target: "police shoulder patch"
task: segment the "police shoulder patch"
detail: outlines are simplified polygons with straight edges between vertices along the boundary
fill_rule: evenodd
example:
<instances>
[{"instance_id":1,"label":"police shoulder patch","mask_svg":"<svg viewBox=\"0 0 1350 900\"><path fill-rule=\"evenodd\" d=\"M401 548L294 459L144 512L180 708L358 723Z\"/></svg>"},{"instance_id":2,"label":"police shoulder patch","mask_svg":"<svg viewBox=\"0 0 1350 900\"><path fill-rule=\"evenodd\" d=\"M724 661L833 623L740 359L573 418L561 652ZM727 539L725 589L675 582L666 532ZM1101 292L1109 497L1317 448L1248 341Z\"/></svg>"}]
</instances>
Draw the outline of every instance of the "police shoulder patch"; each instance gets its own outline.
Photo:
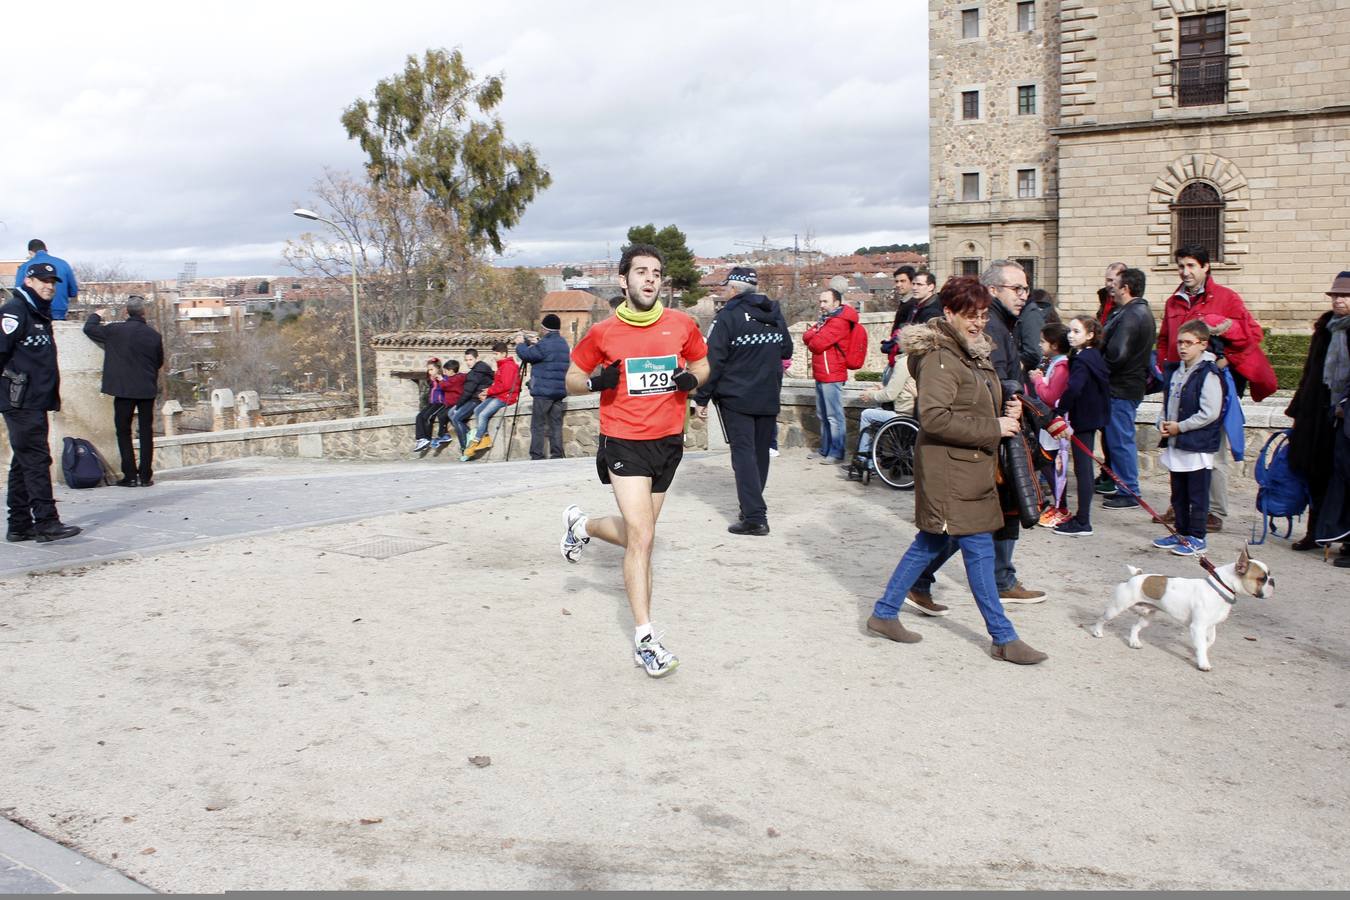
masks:
<instances>
[{"instance_id":1,"label":"police shoulder patch","mask_svg":"<svg viewBox=\"0 0 1350 900\"><path fill-rule=\"evenodd\" d=\"M6 334L12 334L19 328L19 322L16 316L9 314L5 314L0 319L0 328Z\"/></svg>"}]
</instances>

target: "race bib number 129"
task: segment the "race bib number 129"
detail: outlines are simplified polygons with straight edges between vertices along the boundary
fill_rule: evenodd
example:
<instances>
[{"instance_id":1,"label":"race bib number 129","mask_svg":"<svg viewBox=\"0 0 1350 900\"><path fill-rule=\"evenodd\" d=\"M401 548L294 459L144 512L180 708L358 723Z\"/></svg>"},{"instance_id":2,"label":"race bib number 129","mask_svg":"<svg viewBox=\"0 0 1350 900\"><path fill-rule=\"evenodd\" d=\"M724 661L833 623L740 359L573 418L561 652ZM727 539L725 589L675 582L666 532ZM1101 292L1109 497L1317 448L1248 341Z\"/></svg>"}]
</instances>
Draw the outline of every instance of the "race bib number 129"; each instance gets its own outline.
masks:
<instances>
[{"instance_id":1,"label":"race bib number 129","mask_svg":"<svg viewBox=\"0 0 1350 900\"><path fill-rule=\"evenodd\" d=\"M624 362L627 392L629 396L637 396L670 393L676 390L673 379L677 366L677 356L671 355L658 357L628 358Z\"/></svg>"}]
</instances>

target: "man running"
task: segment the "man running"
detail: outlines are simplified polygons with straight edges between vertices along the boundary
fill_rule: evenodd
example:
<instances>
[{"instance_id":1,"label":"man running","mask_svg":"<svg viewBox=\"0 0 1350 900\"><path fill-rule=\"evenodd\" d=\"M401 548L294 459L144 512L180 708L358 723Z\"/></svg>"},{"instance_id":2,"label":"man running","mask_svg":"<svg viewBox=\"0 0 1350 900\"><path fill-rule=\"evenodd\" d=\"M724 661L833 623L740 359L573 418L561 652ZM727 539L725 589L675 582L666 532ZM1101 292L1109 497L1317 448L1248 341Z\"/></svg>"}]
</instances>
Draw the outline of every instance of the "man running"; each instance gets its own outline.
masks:
<instances>
[{"instance_id":1,"label":"man running","mask_svg":"<svg viewBox=\"0 0 1350 900\"><path fill-rule=\"evenodd\" d=\"M618 268L626 298L612 317L592 326L573 350L566 380L568 394L600 392L600 437L596 460L601 482L612 486L620 515L588 519L575 504L564 511L565 532L560 545L564 558L575 563L591 537L625 548L623 567L625 586L635 623L634 661L653 677L669 675L678 665L678 659L664 647L651 625L651 560L655 528L665 497L683 455L683 429L689 394L708 378L707 346L693 318L677 310L664 308L659 299L664 263L662 252L653 246L636 244L624 251Z\"/></svg>"}]
</instances>

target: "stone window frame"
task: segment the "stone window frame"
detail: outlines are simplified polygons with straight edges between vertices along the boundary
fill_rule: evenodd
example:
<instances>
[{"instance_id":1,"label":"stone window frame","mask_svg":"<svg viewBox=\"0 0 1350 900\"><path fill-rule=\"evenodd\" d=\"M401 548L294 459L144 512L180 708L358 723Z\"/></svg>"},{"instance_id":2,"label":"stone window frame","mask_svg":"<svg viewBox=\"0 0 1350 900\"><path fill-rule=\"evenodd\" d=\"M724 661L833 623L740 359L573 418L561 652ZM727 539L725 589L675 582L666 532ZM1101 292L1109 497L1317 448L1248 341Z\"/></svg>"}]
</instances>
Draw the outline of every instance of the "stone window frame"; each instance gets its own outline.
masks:
<instances>
[{"instance_id":1,"label":"stone window frame","mask_svg":"<svg viewBox=\"0 0 1350 900\"><path fill-rule=\"evenodd\" d=\"M1025 121L1037 119L1043 117L1044 101L1044 91L1040 82L1030 81L1023 81L1010 86L1009 90L1010 118L1017 121ZM1021 88L1032 88L1034 92L1034 101L1035 111L1030 113L1021 113L1020 92Z\"/></svg>"},{"instance_id":2,"label":"stone window frame","mask_svg":"<svg viewBox=\"0 0 1350 900\"><path fill-rule=\"evenodd\" d=\"M1156 119L1214 116L1216 107L1223 107L1227 113L1249 112L1250 82L1246 74L1251 62L1244 54L1252 39L1250 11L1246 8L1248 0L1151 0L1158 17L1153 27L1154 41L1151 47L1154 56L1152 96L1157 104L1152 115ZM1227 100L1222 104L1180 107L1174 94L1173 63L1179 56L1179 18L1215 12L1227 12L1226 38L1228 61Z\"/></svg>"},{"instance_id":3,"label":"stone window frame","mask_svg":"<svg viewBox=\"0 0 1350 900\"><path fill-rule=\"evenodd\" d=\"M957 43L978 41L986 38L988 30L988 21L984 3L972 3L960 6L957 10L956 23L956 34L955 39ZM977 28L978 35L972 37L966 37L964 32L965 14L971 11L976 12L978 17Z\"/></svg>"},{"instance_id":4,"label":"stone window frame","mask_svg":"<svg viewBox=\"0 0 1350 900\"><path fill-rule=\"evenodd\" d=\"M1014 163L1009 170L1009 198L1015 200L1041 199L1045 195L1042 173L1042 168L1040 164L1022 163ZM1033 174L1035 191L1031 197L1023 197L1020 193L1020 174L1024 171L1031 171Z\"/></svg>"},{"instance_id":5,"label":"stone window frame","mask_svg":"<svg viewBox=\"0 0 1350 900\"><path fill-rule=\"evenodd\" d=\"M1036 0L1015 0L1011 5L1009 29L1011 33L1026 34L1033 34L1040 29L1041 10L1038 9ZM1030 29L1021 29L1020 24L1020 8L1025 4L1031 6L1031 17L1032 21Z\"/></svg>"},{"instance_id":6,"label":"stone window frame","mask_svg":"<svg viewBox=\"0 0 1350 900\"><path fill-rule=\"evenodd\" d=\"M1221 228L1222 259L1212 261L1211 268L1222 271L1240 270L1250 249L1247 242L1250 195L1247 180L1239 166L1231 160L1213 153L1201 152L1181 155L1166 166L1150 188L1147 207L1149 220L1147 231L1152 241L1147 251L1154 271L1175 271L1174 251L1173 207L1182 188L1195 181L1204 181L1218 189L1223 205Z\"/></svg>"},{"instance_id":7,"label":"stone window frame","mask_svg":"<svg viewBox=\"0 0 1350 900\"><path fill-rule=\"evenodd\" d=\"M957 187L956 194L957 198L956 202L972 203L986 201L989 197L989 181L984 169L976 167L958 167L955 180ZM978 179L978 196L973 200L965 198L965 178L969 175L975 175Z\"/></svg>"},{"instance_id":8,"label":"stone window frame","mask_svg":"<svg viewBox=\"0 0 1350 900\"><path fill-rule=\"evenodd\" d=\"M989 121L986 85L982 84L958 86L955 91L955 120L957 124L967 126L983 124ZM964 119L964 94L974 91L978 96L978 117L973 119Z\"/></svg>"}]
</instances>

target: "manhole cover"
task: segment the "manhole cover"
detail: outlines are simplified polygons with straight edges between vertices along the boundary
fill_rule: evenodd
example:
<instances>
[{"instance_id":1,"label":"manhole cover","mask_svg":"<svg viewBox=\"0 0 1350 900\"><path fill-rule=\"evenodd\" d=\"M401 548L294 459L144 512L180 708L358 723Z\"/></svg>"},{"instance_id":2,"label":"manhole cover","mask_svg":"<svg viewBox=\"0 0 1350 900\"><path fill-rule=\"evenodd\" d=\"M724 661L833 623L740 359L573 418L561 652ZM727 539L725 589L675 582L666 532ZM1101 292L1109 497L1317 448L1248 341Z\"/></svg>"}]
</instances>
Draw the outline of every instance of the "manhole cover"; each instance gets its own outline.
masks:
<instances>
[{"instance_id":1,"label":"manhole cover","mask_svg":"<svg viewBox=\"0 0 1350 900\"><path fill-rule=\"evenodd\" d=\"M389 536L378 536L353 544L322 548L328 551L367 558L385 559L442 545L444 542L413 538Z\"/></svg>"}]
</instances>

